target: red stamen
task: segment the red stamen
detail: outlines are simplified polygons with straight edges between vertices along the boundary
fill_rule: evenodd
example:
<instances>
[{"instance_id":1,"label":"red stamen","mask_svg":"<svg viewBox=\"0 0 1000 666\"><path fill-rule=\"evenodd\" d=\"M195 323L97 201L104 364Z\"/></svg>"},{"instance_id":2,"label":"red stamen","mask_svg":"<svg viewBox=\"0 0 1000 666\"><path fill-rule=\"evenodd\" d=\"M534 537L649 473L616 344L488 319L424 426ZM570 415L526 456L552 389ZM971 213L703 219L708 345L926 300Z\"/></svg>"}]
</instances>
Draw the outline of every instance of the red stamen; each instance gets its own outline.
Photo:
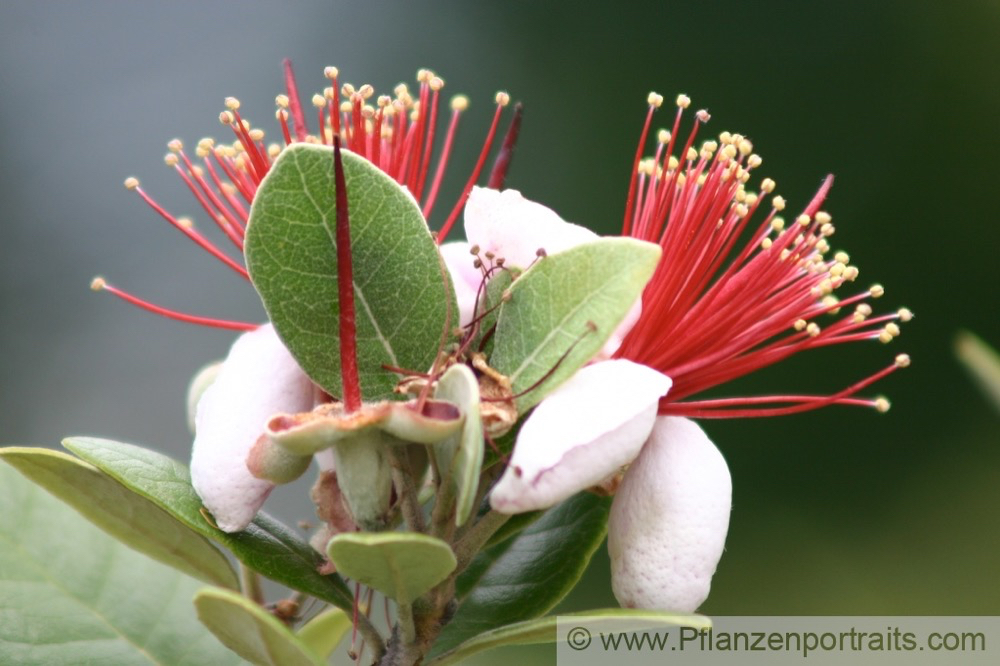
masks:
<instances>
[{"instance_id":1,"label":"red stamen","mask_svg":"<svg viewBox=\"0 0 1000 666\"><path fill-rule=\"evenodd\" d=\"M357 361L354 291L348 198L341 154L340 137L334 136L334 160L336 211L336 238L339 316L340 357L345 411L348 413L356 411L362 407L361 391Z\"/></svg>"},{"instance_id":2,"label":"red stamen","mask_svg":"<svg viewBox=\"0 0 1000 666\"><path fill-rule=\"evenodd\" d=\"M476 165L460 196L437 236L438 244L442 243L456 220L459 214L464 207L469 194L472 188L478 180L479 176L495 137L504 106L508 103L510 97L503 93L497 93L498 103L494 117Z\"/></svg>"},{"instance_id":3,"label":"red stamen","mask_svg":"<svg viewBox=\"0 0 1000 666\"><path fill-rule=\"evenodd\" d=\"M460 116L465 107L461 101L452 100L453 109L443 148L437 166L431 188L423 206L422 213L425 219L429 218L438 194L439 189L450 155Z\"/></svg>"},{"instance_id":4,"label":"red stamen","mask_svg":"<svg viewBox=\"0 0 1000 666\"><path fill-rule=\"evenodd\" d=\"M514 113L500 150L497 155L487 184L488 188L499 190L503 188L512 159L519 133L523 115L523 106L520 102L514 105Z\"/></svg>"},{"instance_id":5,"label":"red stamen","mask_svg":"<svg viewBox=\"0 0 1000 666\"><path fill-rule=\"evenodd\" d=\"M285 80L287 95L289 99L289 110L292 116L297 141L305 141L307 136L307 130L306 123L298 92L291 60L286 58L283 62Z\"/></svg>"},{"instance_id":6,"label":"red stamen","mask_svg":"<svg viewBox=\"0 0 1000 666\"><path fill-rule=\"evenodd\" d=\"M158 204L136 184L133 188L146 203L176 228L217 259L225 264L245 278L249 280L249 276L245 268L226 255L213 244L188 225L180 222Z\"/></svg>"},{"instance_id":7,"label":"red stamen","mask_svg":"<svg viewBox=\"0 0 1000 666\"><path fill-rule=\"evenodd\" d=\"M103 278L95 278L91 284L91 288L96 291L106 291L135 306L158 315L187 323L216 328L243 331L255 330L260 325L230 320L224 320L193 315L165 308L139 298L114 286L107 284Z\"/></svg>"},{"instance_id":8,"label":"red stamen","mask_svg":"<svg viewBox=\"0 0 1000 666\"><path fill-rule=\"evenodd\" d=\"M633 162L630 182L627 193L626 206L624 217L622 235L627 236L631 235L632 225L632 215L634 204L634 199L636 192L636 181L638 173L638 169L645 147L653 115L656 109L662 101L661 97L657 96L658 102L652 98L652 93L650 96L650 103Z\"/></svg>"}]
</instances>

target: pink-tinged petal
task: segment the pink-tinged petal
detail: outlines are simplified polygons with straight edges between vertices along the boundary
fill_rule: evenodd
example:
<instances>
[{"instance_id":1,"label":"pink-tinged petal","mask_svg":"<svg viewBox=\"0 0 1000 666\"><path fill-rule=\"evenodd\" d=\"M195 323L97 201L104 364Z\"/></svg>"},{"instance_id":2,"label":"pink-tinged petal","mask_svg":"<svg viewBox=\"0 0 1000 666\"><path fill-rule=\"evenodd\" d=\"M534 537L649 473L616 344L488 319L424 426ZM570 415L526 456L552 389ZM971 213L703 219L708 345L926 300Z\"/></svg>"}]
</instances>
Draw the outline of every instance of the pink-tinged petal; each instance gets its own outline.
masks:
<instances>
[{"instance_id":1,"label":"pink-tinged petal","mask_svg":"<svg viewBox=\"0 0 1000 666\"><path fill-rule=\"evenodd\" d=\"M450 274L455 290L459 313L459 326L467 326L473 319L477 293L483 278L483 273L472 265L476 258L470 253L471 245L465 242L454 242L441 245L439 249Z\"/></svg>"},{"instance_id":2,"label":"pink-tinged petal","mask_svg":"<svg viewBox=\"0 0 1000 666\"><path fill-rule=\"evenodd\" d=\"M522 426L509 464L504 474L491 493L491 505L495 510L505 513L517 513L550 507L580 491L603 481L635 458L652 428L659 398L667 393L671 383L668 377L645 366L622 360L600 362L584 367L538 405Z\"/></svg>"},{"instance_id":3,"label":"pink-tinged petal","mask_svg":"<svg viewBox=\"0 0 1000 666\"><path fill-rule=\"evenodd\" d=\"M610 554L614 595L623 607L694 612L708 596L712 578L724 548L731 508L732 486L728 467L721 454L696 423L685 418L660 416L657 420L649 440L626 474L614 499L609 520L608 548Z\"/></svg>"},{"instance_id":4,"label":"pink-tinged petal","mask_svg":"<svg viewBox=\"0 0 1000 666\"><path fill-rule=\"evenodd\" d=\"M507 266L526 268L537 258L537 251L542 248L550 255L599 238L596 233L586 228L564 221L552 210L542 205L524 198L518 191L512 190L499 191L485 188L474 188L469 196L464 215L466 236L470 243L478 245L483 253L492 252L495 256L504 258Z\"/></svg>"},{"instance_id":5,"label":"pink-tinged petal","mask_svg":"<svg viewBox=\"0 0 1000 666\"><path fill-rule=\"evenodd\" d=\"M634 303L622 321L618 325L595 358L595 360L603 360L611 358L621 345L625 337L632 328L640 319L642 312L642 300L640 295Z\"/></svg>"},{"instance_id":6,"label":"pink-tinged petal","mask_svg":"<svg viewBox=\"0 0 1000 666\"><path fill-rule=\"evenodd\" d=\"M207 509L211 512L219 528L226 532L240 531L251 521L273 487L272 483L255 478L247 468L247 454L262 435L267 421L274 413L307 411L313 407L313 385L278 338L270 324L240 336L234 344L215 381L205 392L198 405L195 419L196 429L191 465L192 483Z\"/></svg>"}]
</instances>

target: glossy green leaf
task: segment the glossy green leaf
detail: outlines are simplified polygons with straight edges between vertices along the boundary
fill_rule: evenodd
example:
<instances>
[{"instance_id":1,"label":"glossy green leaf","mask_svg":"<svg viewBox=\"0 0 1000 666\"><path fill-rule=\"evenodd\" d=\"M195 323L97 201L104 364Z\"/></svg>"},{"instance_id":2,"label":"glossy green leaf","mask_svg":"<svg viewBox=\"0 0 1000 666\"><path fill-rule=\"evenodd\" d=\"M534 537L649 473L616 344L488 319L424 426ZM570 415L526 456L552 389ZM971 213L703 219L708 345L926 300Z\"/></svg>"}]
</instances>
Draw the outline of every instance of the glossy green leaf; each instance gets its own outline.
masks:
<instances>
[{"instance_id":1,"label":"glossy green leaf","mask_svg":"<svg viewBox=\"0 0 1000 666\"><path fill-rule=\"evenodd\" d=\"M407 191L365 159L344 150L343 159L350 212L359 373L363 396L367 400L399 398L393 391L398 377L382 369L384 364L422 371L432 366L446 322L447 299L453 299L452 312L457 312L451 285L441 267L440 256L417 204ZM339 350L335 201L332 148L299 143L284 149L257 190L247 229L245 245L247 267L276 330L300 365L316 382L333 395L342 395Z\"/></svg>"},{"instance_id":2,"label":"glossy green leaf","mask_svg":"<svg viewBox=\"0 0 1000 666\"><path fill-rule=\"evenodd\" d=\"M324 659L330 655L351 628L352 622L351 616L338 608L328 608L309 620L296 634L302 642L313 652Z\"/></svg>"},{"instance_id":3,"label":"glossy green leaf","mask_svg":"<svg viewBox=\"0 0 1000 666\"><path fill-rule=\"evenodd\" d=\"M628 238L603 238L541 259L515 281L509 289L509 299L501 306L490 365L510 379L515 395L524 392L548 375L543 383L516 400L518 411L522 413L536 404L594 356L601 348L638 298L654 271L661 253L657 245Z\"/></svg>"},{"instance_id":4,"label":"glossy green leaf","mask_svg":"<svg viewBox=\"0 0 1000 666\"><path fill-rule=\"evenodd\" d=\"M88 522L70 507L5 464L0 466L0 665L46 666L67 664L195 666L226 666L242 662L197 622L190 602L200 582L134 551Z\"/></svg>"},{"instance_id":5,"label":"glossy green leaf","mask_svg":"<svg viewBox=\"0 0 1000 666\"><path fill-rule=\"evenodd\" d=\"M360 582L403 604L410 603L442 581L455 569L456 559L450 547L443 541L423 534L399 532L377 533L346 533L335 535L328 545L328 555L340 573L347 577Z\"/></svg>"},{"instance_id":6,"label":"glossy green leaf","mask_svg":"<svg viewBox=\"0 0 1000 666\"><path fill-rule=\"evenodd\" d=\"M556 616L548 616L501 627L478 635L464 642L446 653L426 662L427 666L444 666L455 663L460 663L465 659L477 653L503 646L524 645L556 642L558 636ZM604 621L620 623L624 620L633 620L638 622L709 629L712 625L710 619L701 615L614 608L562 614L563 618L577 617L589 627Z\"/></svg>"},{"instance_id":7,"label":"glossy green leaf","mask_svg":"<svg viewBox=\"0 0 1000 666\"><path fill-rule=\"evenodd\" d=\"M478 381L469 367L463 364L457 364L449 368L438 382L434 398L454 403L465 417L462 430L436 446L432 450L444 483L448 484L447 495L438 498L450 497L455 499L455 520L457 525L463 525L473 511L484 454L484 440L479 408L480 398Z\"/></svg>"},{"instance_id":8,"label":"glossy green leaf","mask_svg":"<svg viewBox=\"0 0 1000 666\"><path fill-rule=\"evenodd\" d=\"M258 666L321 666L325 663L287 627L257 604L238 594L222 588L207 588L201 590L195 595L194 602L198 618L221 642L242 657Z\"/></svg>"},{"instance_id":9,"label":"glossy green leaf","mask_svg":"<svg viewBox=\"0 0 1000 666\"><path fill-rule=\"evenodd\" d=\"M445 627L432 651L432 655L439 655L484 632L543 615L558 603L573 587L582 575L593 554L604 540L611 500L588 493L580 493L548 511L516 536L482 551L456 580L456 589L462 602L453 620Z\"/></svg>"},{"instance_id":10,"label":"glossy green leaf","mask_svg":"<svg viewBox=\"0 0 1000 666\"><path fill-rule=\"evenodd\" d=\"M27 477L71 506L94 524L132 548L182 572L209 583L238 589L238 578L225 556L208 540L147 499L135 493L90 465L62 452L41 448L11 447L0 449L0 457Z\"/></svg>"},{"instance_id":11,"label":"glossy green leaf","mask_svg":"<svg viewBox=\"0 0 1000 666\"><path fill-rule=\"evenodd\" d=\"M231 534L223 532L207 521L202 513L202 503L191 485L188 468L164 455L137 446L96 438L74 437L64 440L63 445L81 458L104 472L135 492L151 501L197 532L225 546L245 565L286 586L317 597L345 609L353 608L353 596L339 577L321 575L317 569L322 563L322 558L308 543L284 525L263 513L259 513L252 523L243 531Z\"/></svg>"}]
</instances>

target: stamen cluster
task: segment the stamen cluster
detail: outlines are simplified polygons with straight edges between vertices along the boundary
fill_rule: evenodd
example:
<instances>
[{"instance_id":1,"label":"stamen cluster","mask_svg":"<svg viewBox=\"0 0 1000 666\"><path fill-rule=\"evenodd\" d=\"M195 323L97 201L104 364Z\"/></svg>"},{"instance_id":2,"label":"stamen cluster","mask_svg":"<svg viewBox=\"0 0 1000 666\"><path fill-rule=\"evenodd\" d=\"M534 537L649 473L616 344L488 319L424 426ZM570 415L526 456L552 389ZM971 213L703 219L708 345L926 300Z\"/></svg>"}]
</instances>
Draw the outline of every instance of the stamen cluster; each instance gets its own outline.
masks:
<instances>
[{"instance_id":1,"label":"stamen cluster","mask_svg":"<svg viewBox=\"0 0 1000 666\"><path fill-rule=\"evenodd\" d=\"M755 192L746 188L752 172L763 163L746 136L726 132L694 148L699 128L711 118L705 110L696 112L694 125L682 142L679 135L681 119L691 100L680 94L672 130L659 130L654 157L642 158L654 112L664 100L653 92L649 97L649 110L636 154L622 234L660 244L664 256L643 295L641 316L615 355L654 367L673 379L673 388L660 402L660 413L702 417L765 416L803 411L833 403L866 405L883 411L889 407L885 399L858 399L853 394L910 361L900 354L893 365L835 394L823 396L789 395L681 402L685 398L778 362L803 350L868 339L889 342L901 333L897 322L908 322L913 315L907 308L874 317L869 300L881 297L885 290L878 285L843 299L834 294L860 274L845 252L830 253L829 237L836 231L830 214L820 209L834 180L829 175L805 209L789 223L779 214L787 207L784 198L773 195L776 182L766 177Z\"/></svg>"}]
</instances>

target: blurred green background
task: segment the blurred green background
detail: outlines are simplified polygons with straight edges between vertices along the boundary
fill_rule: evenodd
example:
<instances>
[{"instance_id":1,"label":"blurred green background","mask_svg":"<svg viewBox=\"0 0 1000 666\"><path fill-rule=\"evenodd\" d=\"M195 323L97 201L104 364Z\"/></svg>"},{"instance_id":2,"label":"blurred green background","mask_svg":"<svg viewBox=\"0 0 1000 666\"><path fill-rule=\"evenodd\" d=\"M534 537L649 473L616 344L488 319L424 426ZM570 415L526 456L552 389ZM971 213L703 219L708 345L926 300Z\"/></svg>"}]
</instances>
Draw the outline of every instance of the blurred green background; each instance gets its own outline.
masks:
<instances>
[{"instance_id":1,"label":"blurred green background","mask_svg":"<svg viewBox=\"0 0 1000 666\"><path fill-rule=\"evenodd\" d=\"M651 89L671 100L680 91L713 114L707 133L732 130L748 134L793 210L802 206L828 172L837 176L827 207L838 226L833 245L849 251L865 282L885 284L884 309L907 305L918 315L889 348L874 343L810 354L732 387L733 393L837 390L908 351L915 363L877 387L894 401L889 415L844 407L779 419L708 422L704 427L728 458L736 485L730 538L705 611L710 614L999 614L1000 606L1000 421L951 354L953 335L963 327L1000 346L996 156L1000 147L1000 3L995 0L846 2L633 2L594 4L523 2L6 2L0 8L0 442L54 446L67 434L101 435L146 445L184 459L190 446L182 402L187 381L199 366L224 355L233 336L161 320L87 290L95 273L157 302L198 313L253 320L263 317L254 293L173 231L120 185L131 174L174 212L199 217L193 201L162 162L166 141L179 136L191 147L202 135L226 136L216 119L225 95L239 96L246 118L273 131L273 97L281 89L280 60L292 57L305 93L323 87L322 66L338 65L344 81L373 84L382 92L429 66L471 99L448 192L454 195L490 119L493 92L504 88L527 109L509 186L551 206L566 218L611 233L620 222L631 159ZM584 583L564 604L575 608L612 604L603 550ZM289 521L310 516L300 488L278 491L269 509ZM479 664L517 654L544 664L553 653L544 649L499 652Z\"/></svg>"}]
</instances>

